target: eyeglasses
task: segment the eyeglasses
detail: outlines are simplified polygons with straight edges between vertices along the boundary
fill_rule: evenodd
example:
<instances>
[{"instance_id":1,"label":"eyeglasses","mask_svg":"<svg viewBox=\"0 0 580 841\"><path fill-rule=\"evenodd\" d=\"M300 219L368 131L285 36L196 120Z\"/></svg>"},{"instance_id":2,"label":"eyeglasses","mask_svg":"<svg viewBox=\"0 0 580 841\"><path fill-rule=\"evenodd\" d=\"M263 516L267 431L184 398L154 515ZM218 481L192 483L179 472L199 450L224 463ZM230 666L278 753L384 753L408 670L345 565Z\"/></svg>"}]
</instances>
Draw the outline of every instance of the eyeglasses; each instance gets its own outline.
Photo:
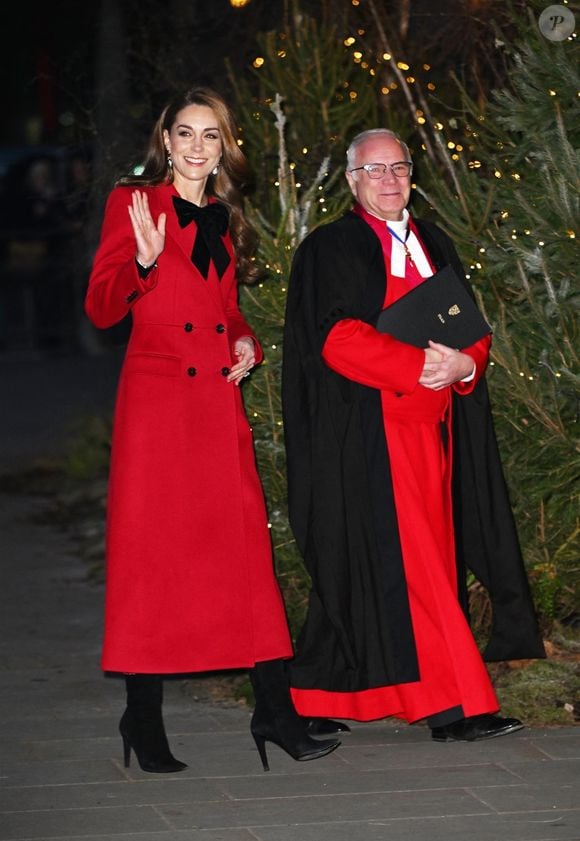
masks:
<instances>
[{"instance_id":1,"label":"eyeglasses","mask_svg":"<svg viewBox=\"0 0 580 841\"><path fill-rule=\"evenodd\" d=\"M378 179L384 177L388 169L393 175L399 178L407 177L412 174L413 166L412 162L406 161L400 161L392 164L374 163L368 163L350 170L351 173L358 170L365 170L370 179Z\"/></svg>"}]
</instances>

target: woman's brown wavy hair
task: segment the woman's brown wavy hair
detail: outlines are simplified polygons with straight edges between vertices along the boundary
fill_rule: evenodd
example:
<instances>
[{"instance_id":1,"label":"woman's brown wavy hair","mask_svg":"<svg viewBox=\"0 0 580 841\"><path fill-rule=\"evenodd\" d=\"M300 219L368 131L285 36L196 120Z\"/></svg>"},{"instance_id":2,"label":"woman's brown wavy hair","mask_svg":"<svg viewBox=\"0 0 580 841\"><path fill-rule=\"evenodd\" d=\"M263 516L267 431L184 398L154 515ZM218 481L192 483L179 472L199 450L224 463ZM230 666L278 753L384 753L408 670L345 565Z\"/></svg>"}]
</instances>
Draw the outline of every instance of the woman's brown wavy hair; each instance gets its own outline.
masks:
<instances>
[{"instance_id":1,"label":"woman's brown wavy hair","mask_svg":"<svg viewBox=\"0 0 580 841\"><path fill-rule=\"evenodd\" d=\"M208 87L196 86L175 97L165 106L153 129L146 152L142 173L138 175L128 175L120 179L117 183L124 186L152 186L173 181L173 171L168 165L163 130L170 131L180 111L189 105L202 105L211 108L216 115L222 143L222 157L217 175L210 174L206 187L206 194L214 197L227 206L230 212L229 225L236 256L237 276L241 282L252 283L261 275L261 270L252 259L256 249L257 241L256 233L244 216L243 205L243 193L251 186L253 179L251 168L237 141L238 137L237 127L232 111L221 95Z\"/></svg>"}]
</instances>

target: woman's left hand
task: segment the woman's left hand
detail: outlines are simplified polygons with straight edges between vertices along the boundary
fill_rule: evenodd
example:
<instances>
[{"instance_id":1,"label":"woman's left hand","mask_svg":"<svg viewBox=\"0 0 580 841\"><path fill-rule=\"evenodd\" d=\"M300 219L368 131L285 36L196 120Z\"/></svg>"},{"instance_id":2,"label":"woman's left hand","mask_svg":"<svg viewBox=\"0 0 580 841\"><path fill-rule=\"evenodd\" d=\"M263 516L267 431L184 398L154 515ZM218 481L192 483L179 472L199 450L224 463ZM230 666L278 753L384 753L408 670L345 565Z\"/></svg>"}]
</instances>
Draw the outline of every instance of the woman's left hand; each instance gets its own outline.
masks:
<instances>
[{"instance_id":1,"label":"woman's left hand","mask_svg":"<svg viewBox=\"0 0 580 841\"><path fill-rule=\"evenodd\" d=\"M227 380L229 382L234 382L235 385L239 385L242 379L248 376L256 362L255 345L252 337L242 337L235 342L234 349L234 356L237 360L231 368Z\"/></svg>"}]
</instances>

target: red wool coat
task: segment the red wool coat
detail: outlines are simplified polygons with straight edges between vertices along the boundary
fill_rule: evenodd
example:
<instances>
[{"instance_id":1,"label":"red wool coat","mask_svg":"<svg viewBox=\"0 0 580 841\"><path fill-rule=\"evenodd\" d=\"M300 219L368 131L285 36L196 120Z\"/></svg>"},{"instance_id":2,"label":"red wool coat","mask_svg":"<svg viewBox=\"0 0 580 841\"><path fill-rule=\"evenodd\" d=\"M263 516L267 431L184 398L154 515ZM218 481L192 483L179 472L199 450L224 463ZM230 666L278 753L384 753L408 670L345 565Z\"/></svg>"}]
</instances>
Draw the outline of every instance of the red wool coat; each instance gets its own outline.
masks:
<instances>
[{"instance_id":1,"label":"red wool coat","mask_svg":"<svg viewBox=\"0 0 580 841\"><path fill-rule=\"evenodd\" d=\"M236 339L250 335L256 342L258 360L263 353L238 308L233 251L229 234L223 239L232 259L220 282L212 264L206 281L190 261L196 231L194 223L180 229L172 202L173 186L145 187L154 220L162 211L167 213L166 241L156 269L141 280L134 261L135 243L127 208L131 201L131 188L117 187L110 195L85 302L86 314L97 327L107 328L131 311L133 324L118 388L114 422L107 515L105 625L102 666L107 671L146 673L176 673L248 667L261 660L293 655L283 603L274 573L264 500L255 462L251 430L245 415L240 387L226 381Z\"/></svg>"}]
</instances>

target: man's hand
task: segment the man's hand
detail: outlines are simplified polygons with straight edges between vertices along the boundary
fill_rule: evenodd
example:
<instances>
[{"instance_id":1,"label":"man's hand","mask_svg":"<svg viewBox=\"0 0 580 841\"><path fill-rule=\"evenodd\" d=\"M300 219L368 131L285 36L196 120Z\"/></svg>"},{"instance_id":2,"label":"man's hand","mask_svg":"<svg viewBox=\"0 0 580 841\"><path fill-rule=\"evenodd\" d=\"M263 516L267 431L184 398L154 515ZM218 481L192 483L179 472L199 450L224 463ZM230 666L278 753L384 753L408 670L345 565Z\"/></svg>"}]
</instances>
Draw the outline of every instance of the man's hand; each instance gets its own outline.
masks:
<instances>
[{"instance_id":1,"label":"man's hand","mask_svg":"<svg viewBox=\"0 0 580 841\"><path fill-rule=\"evenodd\" d=\"M440 390L461 380L473 373L475 363L470 356L457 350L435 342L429 341L429 347L425 349L425 363L418 383L433 390ZM435 353L438 358L433 358Z\"/></svg>"}]
</instances>

